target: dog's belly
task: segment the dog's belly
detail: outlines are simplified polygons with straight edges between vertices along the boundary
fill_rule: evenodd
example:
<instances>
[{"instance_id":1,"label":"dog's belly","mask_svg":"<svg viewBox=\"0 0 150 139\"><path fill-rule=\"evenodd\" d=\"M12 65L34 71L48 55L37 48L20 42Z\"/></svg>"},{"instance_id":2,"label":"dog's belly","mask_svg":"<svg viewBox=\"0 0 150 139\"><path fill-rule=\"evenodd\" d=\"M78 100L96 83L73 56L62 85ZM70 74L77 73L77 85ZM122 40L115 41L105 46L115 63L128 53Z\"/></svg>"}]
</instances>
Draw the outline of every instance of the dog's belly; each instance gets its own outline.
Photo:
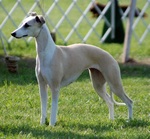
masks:
<instances>
[{"instance_id":1,"label":"dog's belly","mask_svg":"<svg viewBox=\"0 0 150 139\"><path fill-rule=\"evenodd\" d=\"M82 73L78 73L74 75L73 75L69 77L70 76L62 78L61 85L61 87L67 86L68 85L75 81L81 74Z\"/></svg>"}]
</instances>

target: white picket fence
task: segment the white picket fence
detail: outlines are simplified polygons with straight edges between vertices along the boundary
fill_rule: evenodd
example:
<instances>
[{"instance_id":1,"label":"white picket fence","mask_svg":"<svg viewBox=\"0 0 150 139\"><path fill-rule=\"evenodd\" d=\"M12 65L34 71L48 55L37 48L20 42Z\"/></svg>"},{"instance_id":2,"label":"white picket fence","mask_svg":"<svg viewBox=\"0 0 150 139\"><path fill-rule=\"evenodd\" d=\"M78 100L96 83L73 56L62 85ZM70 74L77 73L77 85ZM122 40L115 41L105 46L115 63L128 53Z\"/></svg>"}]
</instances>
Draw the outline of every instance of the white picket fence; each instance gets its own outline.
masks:
<instances>
[{"instance_id":1,"label":"white picket fence","mask_svg":"<svg viewBox=\"0 0 150 139\"><path fill-rule=\"evenodd\" d=\"M94 39L94 40L103 42L109 33L112 33L112 38L113 36L114 23L113 19L110 23L105 17L105 14L109 7L112 7L112 16L114 16L115 11L113 7L114 5L114 0L109 0L105 2L106 6L105 6L104 10L101 11L97 9L100 14L101 15L97 18L92 18L92 14L89 11L92 4L95 3L95 0L82 0L73 0L69 2L71 3L65 3L65 0L64 1L58 0L48 0L50 1L42 0L34 0L36 1L22 0L11 1L9 0L0 0L0 10L2 17L0 17L0 36L4 42L8 43L9 45L12 41L13 39L14 38L10 36L10 32L17 28L18 26L21 22L28 14L29 13L33 11L37 11L39 13L44 15L47 23L50 29L50 30L55 32L57 36L57 41L62 44L69 43L70 39L73 43L74 36L75 37L77 38L79 42L86 42L90 39ZM141 7L139 7L143 10L139 13L139 17L135 19L133 26L133 34L136 40L140 43L142 43L150 31L150 27L149 22L150 17L144 18L142 18L143 13L147 11L149 9L150 5L150 0L145 0L145 4ZM101 36L103 24L104 24L104 21L110 26L103 37ZM129 6L126 11L123 13L122 20L126 20L125 16L126 17L130 10ZM145 28L144 32L140 33L136 31L139 25L144 27ZM23 40L27 43L32 39L30 38L26 39ZM88 30L84 31L84 26L88 26ZM129 3L127 4L130 4L130 0Z\"/></svg>"}]
</instances>

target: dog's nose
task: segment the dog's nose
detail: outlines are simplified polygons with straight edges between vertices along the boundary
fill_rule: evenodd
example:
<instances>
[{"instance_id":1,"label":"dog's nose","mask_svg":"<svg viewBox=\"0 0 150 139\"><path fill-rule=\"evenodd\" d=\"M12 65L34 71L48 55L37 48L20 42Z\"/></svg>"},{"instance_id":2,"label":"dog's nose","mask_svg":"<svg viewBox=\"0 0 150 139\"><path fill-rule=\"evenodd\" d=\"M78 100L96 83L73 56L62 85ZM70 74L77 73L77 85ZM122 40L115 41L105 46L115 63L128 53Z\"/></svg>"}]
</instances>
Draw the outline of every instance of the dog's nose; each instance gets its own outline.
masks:
<instances>
[{"instance_id":1,"label":"dog's nose","mask_svg":"<svg viewBox=\"0 0 150 139\"><path fill-rule=\"evenodd\" d=\"M16 32L12 32L11 34L14 38L16 36Z\"/></svg>"}]
</instances>

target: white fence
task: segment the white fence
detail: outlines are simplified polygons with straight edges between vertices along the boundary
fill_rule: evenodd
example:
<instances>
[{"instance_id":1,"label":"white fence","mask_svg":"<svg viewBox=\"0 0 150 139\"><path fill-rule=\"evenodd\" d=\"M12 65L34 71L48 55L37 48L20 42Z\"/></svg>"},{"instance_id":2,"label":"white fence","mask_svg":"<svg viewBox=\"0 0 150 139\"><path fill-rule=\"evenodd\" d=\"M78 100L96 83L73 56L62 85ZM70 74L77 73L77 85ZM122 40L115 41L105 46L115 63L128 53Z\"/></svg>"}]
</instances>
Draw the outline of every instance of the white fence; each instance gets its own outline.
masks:
<instances>
[{"instance_id":1,"label":"white fence","mask_svg":"<svg viewBox=\"0 0 150 139\"><path fill-rule=\"evenodd\" d=\"M115 10L113 10L114 0L103 0L106 5L103 10L99 10L97 6L96 10L101 14L96 18L92 18L92 14L89 11L92 4L95 3L95 0L73 0L69 2L64 0L63 1L59 0L48 0L50 1L42 0L37 0L33 1L29 0L18 0L14 1L6 0L0 0L0 11L1 15L0 20L0 34L3 41L9 43L14 39L10 36L10 32L17 28L21 21L26 17L29 12L36 11L36 12L44 15L47 23L51 31L56 32L57 40L58 42L63 44L66 43L73 42L74 38L80 42L88 42L88 40L104 41L107 35L112 32L112 37L113 35L114 21L109 22L105 17L105 14L109 7L112 7L112 16L115 15ZM150 29L149 22L150 17L142 18L143 14L149 10L150 0L145 0L144 5L139 5L142 11L138 11L139 15L135 20L133 26L133 30L134 28L133 34L136 40L140 43L144 42L144 38L148 35ZM101 35L104 21L110 26L103 38ZM122 20L126 21L125 20L130 10L129 6L124 12L122 16ZM139 32L139 27L144 28L144 32ZM27 43L32 39L30 38L23 40ZM86 30L83 29L86 25ZM130 5L130 0L128 2ZM139 0L137 3L141 1Z\"/></svg>"}]
</instances>

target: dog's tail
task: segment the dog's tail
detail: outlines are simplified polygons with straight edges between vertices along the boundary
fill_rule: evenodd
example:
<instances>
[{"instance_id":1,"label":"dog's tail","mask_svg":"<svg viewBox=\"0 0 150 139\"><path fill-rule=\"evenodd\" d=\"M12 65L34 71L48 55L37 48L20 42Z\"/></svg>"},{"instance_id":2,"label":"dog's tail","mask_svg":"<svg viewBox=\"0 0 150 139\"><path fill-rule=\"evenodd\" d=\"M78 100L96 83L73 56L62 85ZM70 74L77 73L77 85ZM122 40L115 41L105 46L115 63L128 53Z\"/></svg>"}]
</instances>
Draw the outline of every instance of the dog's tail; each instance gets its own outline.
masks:
<instances>
[{"instance_id":1,"label":"dog's tail","mask_svg":"<svg viewBox=\"0 0 150 139\"><path fill-rule=\"evenodd\" d=\"M110 95L112 100L114 104L122 106L127 105L124 103L122 103L115 101L113 93L110 88Z\"/></svg>"}]
</instances>

